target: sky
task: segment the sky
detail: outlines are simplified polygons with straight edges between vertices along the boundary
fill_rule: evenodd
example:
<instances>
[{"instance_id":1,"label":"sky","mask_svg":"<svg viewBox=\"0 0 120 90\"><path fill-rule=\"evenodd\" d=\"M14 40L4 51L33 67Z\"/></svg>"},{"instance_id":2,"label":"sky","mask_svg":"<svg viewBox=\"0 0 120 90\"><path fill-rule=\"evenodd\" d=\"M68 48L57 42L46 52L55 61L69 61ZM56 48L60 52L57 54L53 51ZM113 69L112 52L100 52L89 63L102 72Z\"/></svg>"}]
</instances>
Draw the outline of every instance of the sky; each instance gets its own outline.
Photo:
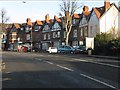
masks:
<instances>
[{"instance_id":1,"label":"sky","mask_svg":"<svg viewBox=\"0 0 120 90\"><path fill-rule=\"evenodd\" d=\"M2 8L6 10L6 16L11 18L10 19L8 22L9 23L25 23L27 18L31 18L32 22L35 22L37 20L45 20L45 16L47 13L48 15L49 13L50 19L53 19L55 14L57 16L59 17L59 13L61 12L60 10L60 6L58 6L62 3L61 0L35 0L37 1L33 0L29 1L30 0L23 0L27 3L23 3L23 1L21 0L15 0L9 1L1 0L0 3L0 11ZM104 5L104 1L102 0L98 0L100 1L96 0L92 1L88 0L84 1L86 0L79 0L78 2L78 6L85 5L87 5L91 11L92 7L100 7ZM75 12L78 13L78 14L82 12L82 8L84 7L82 7ZM113 0L115 1L110 1L110 3L116 2L114 3L118 4L118 1ZM1 17L0 20L1 22Z\"/></svg>"}]
</instances>

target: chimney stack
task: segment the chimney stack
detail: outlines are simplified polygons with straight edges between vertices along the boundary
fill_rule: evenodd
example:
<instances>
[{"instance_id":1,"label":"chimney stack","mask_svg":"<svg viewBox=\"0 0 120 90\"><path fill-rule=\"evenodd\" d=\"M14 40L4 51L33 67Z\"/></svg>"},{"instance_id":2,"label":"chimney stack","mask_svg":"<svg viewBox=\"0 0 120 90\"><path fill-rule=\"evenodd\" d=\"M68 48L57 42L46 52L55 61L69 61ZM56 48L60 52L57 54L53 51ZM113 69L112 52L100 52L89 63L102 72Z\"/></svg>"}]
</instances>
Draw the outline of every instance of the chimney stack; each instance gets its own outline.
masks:
<instances>
[{"instance_id":1,"label":"chimney stack","mask_svg":"<svg viewBox=\"0 0 120 90\"><path fill-rule=\"evenodd\" d=\"M84 6L83 9L84 12L89 12L89 10L88 6Z\"/></svg>"},{"instance_id":2,"label":"chimney stack","mask_svg":"<svg viewBox=\"0 0 120 90\"><path fill-rule=\"evenodd\" d=\"M32 20L29 18L28 17L26 21L29 22Z\"/></svg>"},{"instance_id":3,"label":"chimney stack","mask_svg":"<svg viewBox=\"0 0 120 90\"><path fill-rule=\"evenodd\" d=\"M45 20L48 21L49 21L50 18L48 13L45 17Z\"/></svg>"},{"instance_id":4,"label":"chimney stack","mask_svg":"<svg viewBox=\"0 0 120 90\"><path fill-rule=\"evenodd\" d=\"M108 0L104 2L105 10L106 12L110 6L110 1Z\"/></svg>"}]
</instances>

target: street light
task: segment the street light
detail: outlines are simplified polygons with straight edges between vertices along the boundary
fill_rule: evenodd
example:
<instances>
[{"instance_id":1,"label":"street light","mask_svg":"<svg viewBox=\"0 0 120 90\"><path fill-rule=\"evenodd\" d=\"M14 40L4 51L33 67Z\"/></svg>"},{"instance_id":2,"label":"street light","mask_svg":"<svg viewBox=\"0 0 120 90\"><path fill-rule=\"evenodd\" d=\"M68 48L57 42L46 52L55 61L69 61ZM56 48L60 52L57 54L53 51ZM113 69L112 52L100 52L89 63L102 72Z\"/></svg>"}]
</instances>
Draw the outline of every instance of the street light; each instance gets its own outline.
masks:
<instances>
[{"instance_id":1,"label":"street light","mask_svg":"<svg viewBox=\"0 0 120 90\"><path fill-rule=\"evenodd\" d=\"M30 1L31 9L31 53L32 51L32 3ZM25 1L21 2L24 3L28 3Z\"/></svg>"}]
</instances>

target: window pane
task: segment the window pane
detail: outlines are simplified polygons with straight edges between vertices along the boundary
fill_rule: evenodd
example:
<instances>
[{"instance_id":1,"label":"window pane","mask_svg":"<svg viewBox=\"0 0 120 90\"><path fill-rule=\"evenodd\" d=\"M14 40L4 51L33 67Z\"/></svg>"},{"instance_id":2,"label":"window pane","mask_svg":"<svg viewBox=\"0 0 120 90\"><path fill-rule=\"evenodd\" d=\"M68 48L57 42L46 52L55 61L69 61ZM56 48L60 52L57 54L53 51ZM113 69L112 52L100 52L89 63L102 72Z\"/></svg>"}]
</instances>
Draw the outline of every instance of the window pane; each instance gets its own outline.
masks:
<instances>
[{"instance_id":1,"label":"window pane","mask_svg":"<svg viewBox=\"0 0 120 90\"><path fill-rule=\"evenodd\" d=\"M80 34L82 38L83 35L83 29L81 27Z\"/></svg>"},{"instance_id":2,"label":"window pane","mask_svg":"<svg viewBox=\"0 0 120 90\"><path fill-rule=\"evenodd\" d=\"M77 30L74 30L73 35L75 37L77 37Z\"/></svg>"},{"instance_id":3,"label":"window pane","mask_svg":"<svg viewBox=\"0 0 120 90\"><path fill-rule=\"evenodd\" d=\"M60 36L60 31L58 31L57 33L58 35L58 39Z\"/></svg>"}]
</instances>

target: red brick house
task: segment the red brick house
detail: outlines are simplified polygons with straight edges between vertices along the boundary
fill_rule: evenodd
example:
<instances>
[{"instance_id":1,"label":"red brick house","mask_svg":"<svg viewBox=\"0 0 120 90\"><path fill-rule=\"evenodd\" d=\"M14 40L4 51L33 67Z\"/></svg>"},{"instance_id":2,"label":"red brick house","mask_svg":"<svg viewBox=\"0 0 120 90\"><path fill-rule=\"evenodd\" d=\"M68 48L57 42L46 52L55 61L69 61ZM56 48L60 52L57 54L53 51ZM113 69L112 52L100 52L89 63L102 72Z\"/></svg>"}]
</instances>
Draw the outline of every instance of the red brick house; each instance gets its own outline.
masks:
<instances>
[{"instance_id":1,"label":"red brick house","mask_svg":"<svg viewBox=\"0 0 120 90\"><path fill-rule=\"evenodd\" d=\"M43 37L42 40L43 38L42 43L42 48L43 50L47 50L48 48L48 47L52 46L51 39L52 35L51 37L51 29L53 21L53 19L50 19L49 15L48 13L45 17L45 21L43 21L42 34Z\"/></svg>"},{"instance_id":2,"label":"red brick house","mask_svg":"<svg viewBox=\"0 0 120 90\"><path fill-rule=\"evenodd\" d=\"M41 50L42 46L41 44L42 38L42 31L41 31L43 23L40 21L38 20L37 19L33 25L33 29L32 27L33 30L32 35L33 49L36 49Z\"/></svg>"},{"instance_id":3,"label":"red brick house","mask_svg":"<svg viewBox=\"0 0 120 90\"><path fill-rule=\"evenodd\" d=\"M18 42L18 36L20 29L20 25L17 23L13 23L11 29L10 27L9 40L9 49L12 50L17 50Z\"/></svg>"}]
</instances>

